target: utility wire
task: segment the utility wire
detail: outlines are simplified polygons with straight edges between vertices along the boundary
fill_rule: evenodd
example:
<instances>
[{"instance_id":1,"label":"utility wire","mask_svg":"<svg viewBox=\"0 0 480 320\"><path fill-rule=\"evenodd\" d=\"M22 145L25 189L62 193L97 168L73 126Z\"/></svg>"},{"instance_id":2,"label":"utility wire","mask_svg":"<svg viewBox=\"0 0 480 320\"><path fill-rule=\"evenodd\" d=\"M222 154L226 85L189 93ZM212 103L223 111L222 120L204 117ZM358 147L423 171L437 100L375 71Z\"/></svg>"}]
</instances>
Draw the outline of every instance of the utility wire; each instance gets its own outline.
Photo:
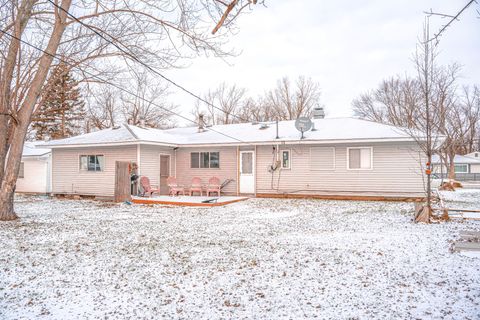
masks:
<instances>
[{"instance_id":1,"label":"utility wire","mask_svg":"<svg viewBox=\"0 0 480 320\"><path fill-rule=\"evenodd\" d=\"M209 106L235 118L236 118L242 122L250 122L235 114L229 114L224 110L210 102L201 97L190 90L162 74L161 72L142 61L125 45L123 43L119 42L124 48L122 48L115 42L115 38L104 31L100 32L89 25L80 20L75 16L67 10L57 4L51 0L46 0L57 8L64 12L70 17L79 23L83 26L89 29L106 41L114 46L119 50L146 68L166 81L200 101L208 105ZM107 39L103 34L107 35L111 39Z\"/></svg>"},{"instance_id":2,"label":"utility wire","mask_svg":"<svg viewBox=\"0 0 480 320\"><path fill-rule=\"evenodd\" d=\"M110 85L135 97L153 105L181 118L192 123L197 124L197 122L182 115L157 104L153 101L144 98L135 93L130 91L126 89L121 86L114 83L106 80L93 73L86 70L82 70L79 66L69 62L34 45L11 34L3 30L0 30L3 33L8 36L21 42L22 43L48 55L74 68L76 68L96 79L102 82ZM244 141L219 131L215 130L208 126L207 130L218 133L219 134L242 143L251 144Z\"/></svg>"}]
</instances>

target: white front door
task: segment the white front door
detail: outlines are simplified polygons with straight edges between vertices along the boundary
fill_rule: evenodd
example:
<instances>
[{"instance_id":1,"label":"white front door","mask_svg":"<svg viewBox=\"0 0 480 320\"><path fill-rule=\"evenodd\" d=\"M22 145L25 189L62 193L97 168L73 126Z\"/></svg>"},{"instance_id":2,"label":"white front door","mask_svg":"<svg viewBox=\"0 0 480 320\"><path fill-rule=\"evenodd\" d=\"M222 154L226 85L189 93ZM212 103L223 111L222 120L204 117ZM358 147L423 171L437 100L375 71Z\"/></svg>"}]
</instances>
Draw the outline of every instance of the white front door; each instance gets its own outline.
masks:
<instances>
[{"instance_id":1,"label":"white front door","mask_svg":"<svg viewBox=\"0 0 480 320\"><path fill-rule=\"evenodd\" d=\"M255 160L254 151L241 151L240 154L240 175L239 173L240 178L239 185L240 183L239 189L240 193L255 193Z\"/></svg>"}]
</instances>

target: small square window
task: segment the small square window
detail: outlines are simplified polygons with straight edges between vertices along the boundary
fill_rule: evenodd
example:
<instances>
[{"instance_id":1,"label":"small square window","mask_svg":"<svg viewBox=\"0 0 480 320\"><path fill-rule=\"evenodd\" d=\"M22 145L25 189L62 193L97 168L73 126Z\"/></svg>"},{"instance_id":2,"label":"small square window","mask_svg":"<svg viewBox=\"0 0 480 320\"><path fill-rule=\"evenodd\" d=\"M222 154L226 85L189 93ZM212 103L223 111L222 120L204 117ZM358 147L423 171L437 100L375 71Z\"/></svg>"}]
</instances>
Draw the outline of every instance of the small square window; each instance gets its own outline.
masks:
<instances>
[{"instance_id":1,"label":"small square window","mask_svg":"<svg viewBox=\"0 0 480 320\"><path fill-rule=\"evenodd\" d=\"M219 152L210 152L210 168L219 168Z\"/></svg>"},{"instance_id":2,"label":"small square window","mask_svg":"<svg viewBox=\"0 0 480 320\"><path fill-rule=\"evenodd\" d=\"M209 168L209 153L207 152L203 152L201 153L200 154L200 167L203 168Z\"/></svg>"},{"instance_id":3,"label":"small square window","mask_svg":"<svg viewBox=\"0 0 480 320\"><path fill-rule=\"evenodd\" d=\"M191 168L197 168L201 167L199 165L199 153L197 152L192 152L191 155Z\"/></svg>"},{"instance_id":4,"label":"small square window","mask_svg":"<svg viewBox=\"0 0 480 320\"><path fill-rule=\"evenodd\" d=\"M219 152L192 152L191 154L190 152L191 158L191 168L218 168L220 167L219 160L220 162L219 156Z\"/></svg>"},{"instance_id":5,"label":"small square window","mask_svg":"<svg viewBox=\"0 0 480 320\"><path fill-rule=\"evenodd\" d=\"M102 155L81 155L80 158L80 171L96 172L100 172L104 170L104 156Z\"/></svg>"},{"instance_id":6,"label":"small square window","mask_svg":"<svg viewBox=\"0 0 480 320\"><path fill-rule=\"evenodd\" d=\"M348 151L348 169L360 170L371 169L372 169L372 149L368 147L369 148L349 148Z\"/></svg>"},{"instance_id":7,"label":"small square window","mask_svg":"<svg viewBox=\"0 0 480 320\"><path fill-rule=\"evenodd\" d=\"M24 162L21 162L20 165L18 176L18 178L24 178Z\"/></svg>"},{"instance_id":8,"label":"small square window","mask_svg":"<svg viewBox=\"0 0 480 320\"><path fill-rule=\"evenodd\" d=\"M282 159L282 163L281 161L282 167L282 169L290 169L291 167L290 150L285 150L281 151Z\"/></svg>"}]
</instances>

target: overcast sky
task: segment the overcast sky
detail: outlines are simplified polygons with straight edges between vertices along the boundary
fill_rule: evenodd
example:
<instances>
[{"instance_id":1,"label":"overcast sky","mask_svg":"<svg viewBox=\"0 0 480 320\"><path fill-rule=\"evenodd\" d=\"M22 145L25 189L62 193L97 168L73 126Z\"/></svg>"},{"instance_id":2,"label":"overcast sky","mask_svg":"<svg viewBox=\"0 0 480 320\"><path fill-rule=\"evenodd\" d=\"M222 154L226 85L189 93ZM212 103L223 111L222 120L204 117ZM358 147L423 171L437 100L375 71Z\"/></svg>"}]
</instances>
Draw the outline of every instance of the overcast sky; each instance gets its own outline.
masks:
<instances>
[{"instance_id":1,"label":"overcast sky","mask_svg":"<svg viewBox=\"0 0 480 320\"><path fill-rule=\"evenodd\" d=\"M422 11L429 10L453 14L466 4L468 0L368 0L346 1L306 0L299 1L287 0L267 0L267 7L256 6L251 13L240 16L238 21L239 33L231 37L230 45L242 52L239 56L228 58L229 64L217 58L198 58L190 62L189 68L170 70L165 74L196 93L203 93L218 86L223 81L245 87L250 95L256 96L275 86L277 80L285 75L293 79L301 75L309 77L320 84L322 91L321 103L325 105L328 117L352 116L351 101L365 90L375 88L382 79L398 74L414 74L412 58L418 38L421 33L425 15ZM462 83L480 84L480 32L479 5L473 5L443 35L439 44L441 53L439 59L444 64L458 62L464 65ZM194 104L193 98L172 88L172 100L177 104L184 115L188 115ZM438 17L431 17L431 31L436 32L446 20Z\"/></svg>"}]
</instances>

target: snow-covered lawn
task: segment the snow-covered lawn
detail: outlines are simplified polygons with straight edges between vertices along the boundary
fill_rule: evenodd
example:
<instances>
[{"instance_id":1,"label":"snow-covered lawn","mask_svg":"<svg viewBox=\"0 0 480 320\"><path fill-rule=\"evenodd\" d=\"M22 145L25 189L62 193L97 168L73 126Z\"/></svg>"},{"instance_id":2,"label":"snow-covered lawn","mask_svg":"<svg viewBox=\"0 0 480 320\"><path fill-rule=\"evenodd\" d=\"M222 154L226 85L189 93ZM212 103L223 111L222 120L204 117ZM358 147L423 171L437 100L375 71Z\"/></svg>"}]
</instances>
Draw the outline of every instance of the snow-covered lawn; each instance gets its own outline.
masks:
<instances>
[{"instance_id":1,"label":"snow-covered lawn","mask_svg":"<svg viewBox=\"0 0 480 320\"><path fill-rule=\"evenodd\" d=\"M16 209L22 220L0 224L0 319L73 319L82 318L123 319L177 318L188 319L297 319L301 318L364 319L478 319L480 312L480 259L449 252L449 247L461 230L480 230L480 221L454 222L432 225L418 225L411 223L413 204L402 203L253 199L223 207L201 208L114 205L102 202L59 200L23 197L17 200Z\"/></svg>"}]
</instances>

